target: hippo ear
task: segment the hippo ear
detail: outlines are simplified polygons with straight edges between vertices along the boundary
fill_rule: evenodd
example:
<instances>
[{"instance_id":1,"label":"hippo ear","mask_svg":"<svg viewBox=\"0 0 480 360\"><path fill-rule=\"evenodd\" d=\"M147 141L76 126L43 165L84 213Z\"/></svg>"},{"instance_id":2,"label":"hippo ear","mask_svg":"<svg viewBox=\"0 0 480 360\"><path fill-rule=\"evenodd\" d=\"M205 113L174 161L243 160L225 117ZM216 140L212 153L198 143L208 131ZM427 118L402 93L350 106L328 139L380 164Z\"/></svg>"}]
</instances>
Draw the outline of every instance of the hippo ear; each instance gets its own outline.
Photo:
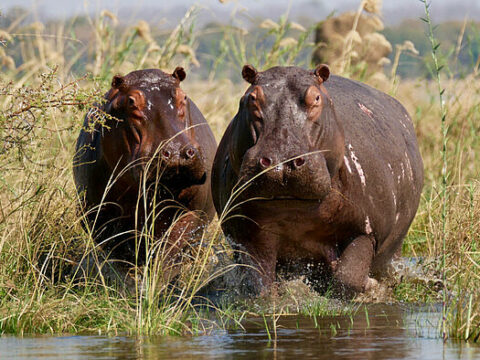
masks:
<instances>
[{"instance_id":1,"label":"hippo ear","mask_svg":"<svg viewBox=\"0 0 480 360\"><path fill-rule=\"evenodd\" d=\"M112 80L111 85L114 88L119 89L123 84L124 86L125 82L124 78L120 75L115 75Z\"/></svg>"},{"instance_id":2,"label":"hippo ear","mask_svg":"<svg viewBox=\"0 0 480 360\"><path fill-rule=\"evenodd\" d=\"M321 79L323 80L320 82L326 82L330 75L330 71L328 66L324 64L319 64L314 71L314 75Z\"/></svg>"},{"instance_id":3,"label":"hippo ear","mask_svg":"<svg viewBox=\"0 0 480 360\"><path fill-rule=\"evenodd\" d=\"M251 84L254 84L257 74L257 70L251 65L247 64L246 66L245 64L242 70L242 76L244 80Z\"/></svg>"},{"instance_id":4,"label":"hippo ear","mask_svg":"<svg viewBox=\"0 0 480 360\"><path fill-rule=\"evenodd\" d=\"M186 78L186 73L183 67L176 67L173 73L172 74L173 77L177 79L177 80L181 82L182 81Z\"/></svg>"}]
</instances>

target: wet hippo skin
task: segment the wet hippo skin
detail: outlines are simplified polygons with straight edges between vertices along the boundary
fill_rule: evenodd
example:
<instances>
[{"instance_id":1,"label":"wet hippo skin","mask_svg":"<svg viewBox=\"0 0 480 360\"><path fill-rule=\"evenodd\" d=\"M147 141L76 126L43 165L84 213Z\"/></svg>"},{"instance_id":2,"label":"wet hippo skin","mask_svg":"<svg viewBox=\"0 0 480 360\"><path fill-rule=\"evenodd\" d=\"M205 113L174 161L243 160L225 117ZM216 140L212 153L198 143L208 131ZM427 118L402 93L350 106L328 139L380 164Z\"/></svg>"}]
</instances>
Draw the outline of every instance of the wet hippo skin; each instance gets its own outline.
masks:
<instances>
[{"instance_id":1,"label":"wet hippo skin","mask_svg":"<svg viewBox=\"0 0 480 360\"><path fill-rule=\"evenodd\" d=\"M180 87L180 83L186 76L185 69L178 67L171 75L156 69L134 71L125 76L114 76L112 86L105 96L105 103L97 108L92 108L87 114L77 142L73 170L76 187L82 200L81 207L86 214L87 225L93 233L97 243L101 244L113 257L143 264L146 256L144 246L135 234L148 227L154 239L161 239L167 230L170 249L180 249L215 215L210 188L211 168L216 148L215 139L201 112ZM168 228L175 222L173 228Z\"/></svg>"},{"instance_id":2,"label":"wet hippo skin","mask_svg":"<svg viewBox=\"0 0 480 360\"><path fill-rule=\"evenodd\" d=\"M386 269L393 256L401 251L402 242L416 213L423 184L423 167L412 122L404 107L393 98L362 83L337 76L331 76L328 66L322 64L312 71L294 67L274 67L262 72L247 64L242 71L243 78L251 85L241 99L238 112L227 128L217 151L212 172L212 190L215 207L223 220L222 228L236 250L238 261L253 264L257 271L244 267L243 291L256 294L268 289L274 281L278 269L306 274L322 288L330 287L337 293L348 296L368 289Z\"/></svg>"}]
</instances>

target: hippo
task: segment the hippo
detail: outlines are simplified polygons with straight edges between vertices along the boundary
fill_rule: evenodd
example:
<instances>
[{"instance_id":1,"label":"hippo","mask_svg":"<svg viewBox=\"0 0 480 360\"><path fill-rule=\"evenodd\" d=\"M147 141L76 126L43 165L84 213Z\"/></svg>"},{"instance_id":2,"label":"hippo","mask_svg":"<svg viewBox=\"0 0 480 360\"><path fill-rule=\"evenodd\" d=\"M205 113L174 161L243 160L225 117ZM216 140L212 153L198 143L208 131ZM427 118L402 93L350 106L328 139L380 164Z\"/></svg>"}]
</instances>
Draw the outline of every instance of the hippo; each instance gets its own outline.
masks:
<instances>
[{"instance_id":1,"label":"hippo","mask_svg":"<svg viewBox=\"0 0 480 360\"><path fill-rule=\"evenodd\" d=\"M111 88L105 95L105 103L88 111L77 141L73 172L76 187L81 199L81 209L86 215L86 225L93 234L95 240L112 257L140 264L146 261L145 240L150 236L137 237L135 233L147 233L160 240L168 231L168 248L174 253L184 247L215 215L210 188L211 168L216 149L216 142L212 132L201 112L180 87L180 82L186 78L186 71L178 66L171 75L155 69L133 71L125 76L116 75L112 79Z\"/></svg>"},{"instance_id":2,"label":"hippo","mask_svg":"<svg viewBox=\"0 0 480 360\"><path fill-rule=\"evenodd\" d=\"M322 64L312 71L296 67L274 67L262 72L249 65L243 67L242 76L250 85L240 102L238 112L228 126L218 147L212 170L212 196L225 235L236 251L238 261L254 266L242 266L243 277L242 290L251 294L262 294L270 288L279 269L288 276L293 271L307 275L318 288L349 297L378 285L378 279L385 275L393 257L400 254L403 240L416 213L423 185L423 166L412 121L406 110L397 100L363 83L330 74L329 66Z\"/></svg>"}]
</instances>

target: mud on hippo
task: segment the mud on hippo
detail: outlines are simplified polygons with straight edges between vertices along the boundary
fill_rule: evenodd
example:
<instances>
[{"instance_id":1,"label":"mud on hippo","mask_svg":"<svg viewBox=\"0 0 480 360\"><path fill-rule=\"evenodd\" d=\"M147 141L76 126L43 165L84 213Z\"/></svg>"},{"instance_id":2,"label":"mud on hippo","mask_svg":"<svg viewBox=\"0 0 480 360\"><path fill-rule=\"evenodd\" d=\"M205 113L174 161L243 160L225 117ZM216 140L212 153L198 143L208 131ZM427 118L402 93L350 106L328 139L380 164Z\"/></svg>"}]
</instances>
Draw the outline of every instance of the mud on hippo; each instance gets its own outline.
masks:
<instances>
[{"instance_id":1,"label":"mud on hippo","mask_svg":"<svg viewBox=\"0 0 480 360\"><path fill-rule=\"evenodd\" d=\"M370 288L385 271L394 255L400 254L402 242L416 213L423 184L423 165L411 119L403 106L393 98L362 83L337 76L331 76L328 66L320 65L313 72L296 67L274 67L261 73L247 64L242 71L243 78L251 85L241 99L238 112L229 125L219 145L212 170L212 190L214 203L219 216L224 213L223 230L234 247L240 262L253 261L259 272L244 267L244 290L257 294L269 288L275 280L277 270L304 272L321 288L331 287L337 294L350 296Z\"/></svg>"},{"instance_id":2,"label":"mud on hippo","mask_svg":"<svg viewBox=\"0 0 480 360\"><path fill-rule=\"evenodd\" d=\"M147 237L137 237L136 233L142 232L152 234L157 241L168 231L168 244L172 254L183 247L215 214L210 189L210 172L216 148L215 139L202 114L180 87L180 82L187 76L183 68L178 67L171 75L156 69L134 71L125 76L113 76L111 88L105 95L105 103L97 108L92 108L87 114L77 142L73 170L75 183L82 200L81 206L86 216L88 226L96 240L112 257L142 264L145 260L145 242ZM183 215L177 218L183 210Z\"/></svg>"}]
</instances>

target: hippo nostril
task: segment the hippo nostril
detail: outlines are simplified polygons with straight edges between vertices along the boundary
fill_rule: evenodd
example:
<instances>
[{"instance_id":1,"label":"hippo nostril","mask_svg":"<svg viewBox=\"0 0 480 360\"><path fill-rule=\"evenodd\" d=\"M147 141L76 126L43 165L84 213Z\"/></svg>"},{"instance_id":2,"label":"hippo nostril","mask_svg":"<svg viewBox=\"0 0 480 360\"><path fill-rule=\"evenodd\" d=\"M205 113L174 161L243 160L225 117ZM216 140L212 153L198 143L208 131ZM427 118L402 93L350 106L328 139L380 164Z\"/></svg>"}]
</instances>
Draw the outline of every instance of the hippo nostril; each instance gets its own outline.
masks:
<instances>
[{"instance_id":1,"label":"hippo nostril","mask_svg":"<svg viewBox=\"0 0 480 360\"><path fill-rule=\"evenodd\" d=\"M195 156L196 152L194 148L189 148L186 152L187 157L189 158L193 158Z\"/></svg>"},{"instance_id":2,"label":"hippo nostril","mask_svg":"<svg viewBox=\"0 0 480 360\"><path fill-rule=\"evenodd\" d=\"M303 157L299 157L299 158L294 159L294 163L295 167L299 168L300 167L304 165L305 163L305 159Z\"/></svg>"},{"instance_id":3,"label":"hippo nostril","mask_svg":"<svg viewBox=\"0 0 480 360\"><path fill-rule=\"evenodd\" d=\"M263 158L260 158L259 162L262 167L267 168L271 166L272 164L272 160L270 158L266 157L261 157Z\"/></svg>"},{"instance_id":4,"label":"hippo nostril","mask_svg":"<svg viewBox=\"0 0 480 360\"><path fill-rule=\"evenodd\" d=\"M171 155L170 151L166 150L163 150L162 152L162 156L166 159L168 159Z\"/></svg>"}]
</instances>

